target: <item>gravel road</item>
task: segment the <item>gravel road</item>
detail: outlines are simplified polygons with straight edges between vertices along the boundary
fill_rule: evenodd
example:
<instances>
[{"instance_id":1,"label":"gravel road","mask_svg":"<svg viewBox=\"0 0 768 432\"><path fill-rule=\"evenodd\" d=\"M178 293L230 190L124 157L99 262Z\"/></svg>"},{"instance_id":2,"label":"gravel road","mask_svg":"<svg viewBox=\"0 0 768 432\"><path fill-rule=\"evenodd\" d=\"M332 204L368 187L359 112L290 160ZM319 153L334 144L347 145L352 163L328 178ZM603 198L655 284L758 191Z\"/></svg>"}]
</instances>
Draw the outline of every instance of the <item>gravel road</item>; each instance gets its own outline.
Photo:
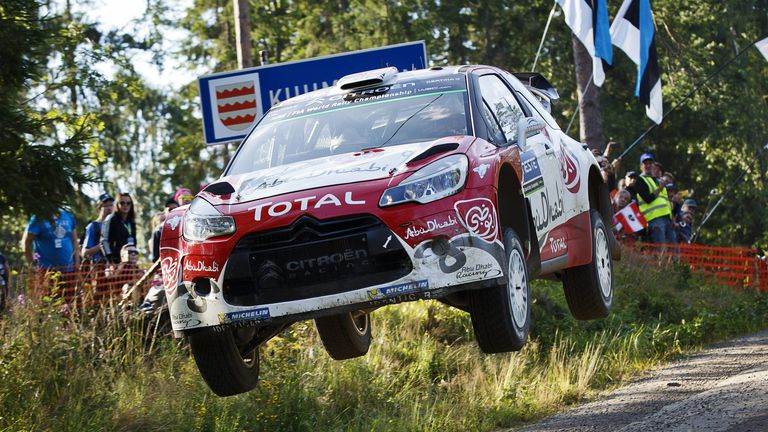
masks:
<instances>
[{"instance_id":1,"label":"gravel road","mask_svg":"<svg viewBox=\"0 0 768 432\"><path fill-rule=\"evenodd\" d=\"M528 432L561 431L616 431L627 432L666 431L681 432L746 431L763 432L768 431L768 329L757 333L722 343L656 370L617 390L600 396L594 401L563 412L538 423L527 426L519 430Z\"/></svg>"}]
</instances>

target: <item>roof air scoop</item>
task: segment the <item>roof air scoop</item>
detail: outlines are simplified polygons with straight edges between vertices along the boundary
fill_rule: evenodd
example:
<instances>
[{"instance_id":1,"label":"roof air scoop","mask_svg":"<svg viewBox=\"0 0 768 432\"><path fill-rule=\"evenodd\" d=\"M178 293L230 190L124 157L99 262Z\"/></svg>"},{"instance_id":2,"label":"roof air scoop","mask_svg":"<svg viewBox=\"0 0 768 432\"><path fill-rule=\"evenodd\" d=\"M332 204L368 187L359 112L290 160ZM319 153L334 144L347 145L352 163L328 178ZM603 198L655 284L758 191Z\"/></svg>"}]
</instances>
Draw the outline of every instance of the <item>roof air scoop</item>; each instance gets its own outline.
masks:
<instances>
[{"instance_id":1,"label":"roof air scoop","mask_svg":"<svg viewBox=\"0 0 768 432\"><path fill-rule=\"evenodd\" d=\"M387 84L394 81L396 79L398 71L395 67L387 67L353 74L345 76L338 80L337 85L342 90L346 90L357 89Z\"/></svg>"}]
</instances>

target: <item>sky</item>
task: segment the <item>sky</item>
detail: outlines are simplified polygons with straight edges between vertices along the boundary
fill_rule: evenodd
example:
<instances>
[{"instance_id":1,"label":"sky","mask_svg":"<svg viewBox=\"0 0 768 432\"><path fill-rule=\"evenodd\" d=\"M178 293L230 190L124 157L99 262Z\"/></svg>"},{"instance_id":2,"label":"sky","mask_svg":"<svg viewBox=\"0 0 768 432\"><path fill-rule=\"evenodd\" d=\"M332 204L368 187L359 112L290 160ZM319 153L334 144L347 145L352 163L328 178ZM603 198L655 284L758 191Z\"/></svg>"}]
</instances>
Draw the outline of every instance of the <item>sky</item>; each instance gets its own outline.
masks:
<instances>
[{"instance_id":1,"label":"sky","mask_svg":"<svg viewBox=\"0 0 768 432\"><path fill-rule=\"evenodd\" d=\"M133 23L142 16L146 7L146 1L140 0L94 0L90 7L83 12L99 25L100 29L104 32L114 29L121 29L126 30L131 29ZM150 53L137 53L134 58L134 66L138 72L142 74L152 86L178 88L197 77L185 68L176 68L173 60L169 59L164 70L160 71L155 65L150 63ZM163 48L168 51L185 36L183 31L170 29L164 32ZM171 11L172 16L180 17L186 8L192 5L192 0L168 0L167 4ZM99 70L109 76L111 73L108 65L102 65Z\"/></svg>"}]
</instances>

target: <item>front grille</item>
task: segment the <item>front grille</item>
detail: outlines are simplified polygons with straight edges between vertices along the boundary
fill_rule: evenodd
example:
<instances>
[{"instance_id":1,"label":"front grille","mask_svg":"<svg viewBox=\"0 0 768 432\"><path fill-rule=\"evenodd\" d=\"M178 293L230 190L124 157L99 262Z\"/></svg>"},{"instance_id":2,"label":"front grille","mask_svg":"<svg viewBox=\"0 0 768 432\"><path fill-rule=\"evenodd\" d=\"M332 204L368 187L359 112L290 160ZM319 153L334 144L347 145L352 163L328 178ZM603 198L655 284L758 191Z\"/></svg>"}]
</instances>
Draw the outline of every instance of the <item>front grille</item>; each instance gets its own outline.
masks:
<instances>
[{"instance_id":1,"label":"front grille","mask_svg":"<svg viewBox=\"0 0 768 432\"><path fill-rule=\"evenodd\" d=\"M392 232L378 219L368 214L324 220L303 216L288 227L248 235L239 241L232 254L225 274L223 291L226 302L236 305L254 305L303 299L338 293L390 282L408 274L412 269L412 264L407 254Z\"/></svg>"}]
</instances>

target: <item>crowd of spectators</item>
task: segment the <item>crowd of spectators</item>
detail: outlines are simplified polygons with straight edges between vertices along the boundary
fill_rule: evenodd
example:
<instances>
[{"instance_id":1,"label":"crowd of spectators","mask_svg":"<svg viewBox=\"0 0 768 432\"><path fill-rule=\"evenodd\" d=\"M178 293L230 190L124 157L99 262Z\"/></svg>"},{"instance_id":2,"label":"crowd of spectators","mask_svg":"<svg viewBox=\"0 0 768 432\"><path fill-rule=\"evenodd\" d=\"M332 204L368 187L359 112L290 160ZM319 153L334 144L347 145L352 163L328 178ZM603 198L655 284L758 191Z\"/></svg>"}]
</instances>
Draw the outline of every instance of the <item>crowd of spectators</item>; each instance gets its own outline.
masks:
<instances>
[{"instance_id":1,"label":"crowd of spectators","mask_svg":"<svg viewBox=\"0 0 768 432\"><path fill-rule=\"evenodd\" d=\"M656 160L653 154L649 152L643 153L640 158L639 171L627 170L622 178L617 175L623 161L618 157L609 163L610 154L617 144L610 142L602 154L593 150L605 181L609 187L614 213L617 214L628 206L635 206L645 222L645 228L631 233L620 224L614 224L614 228L619 238L626 238L661 244L691 243L693 234L693 225L697 209L697 203L688 190L679 188L674 174L666 170L663 164Z\"/></svg>"},{"instance_id":2,"label":"crowd of spectators","mask_svg":"<svg viewBox=\"0 0 768 432\"><path fill-rule=\"evenodd\" d=\"M137 244L137 222L133 199L128 192L120 192L115 200L109 193L100 194L96 207L97 218L86 225L83 238L79 240L74 214L63 208L54 217L49 219L31 216L22 240L25 257L31 268L30 277L41 279L51 272L56 272L59 286L73 286L76 278L80 284L85 279L109 281L100 285L119 286L131 285L145 273L138 265L139 251ZM179 188L173 196L166 201L164 211L153 218L153 232L149 242L149 257L153 263L159 259L160 234L165 217L171 210L181 205L189 204L194 196L189 188ZM5 258L0 255L0 297L0 311L7 296L8 274Z\"/></svg>"}]
</instances>

